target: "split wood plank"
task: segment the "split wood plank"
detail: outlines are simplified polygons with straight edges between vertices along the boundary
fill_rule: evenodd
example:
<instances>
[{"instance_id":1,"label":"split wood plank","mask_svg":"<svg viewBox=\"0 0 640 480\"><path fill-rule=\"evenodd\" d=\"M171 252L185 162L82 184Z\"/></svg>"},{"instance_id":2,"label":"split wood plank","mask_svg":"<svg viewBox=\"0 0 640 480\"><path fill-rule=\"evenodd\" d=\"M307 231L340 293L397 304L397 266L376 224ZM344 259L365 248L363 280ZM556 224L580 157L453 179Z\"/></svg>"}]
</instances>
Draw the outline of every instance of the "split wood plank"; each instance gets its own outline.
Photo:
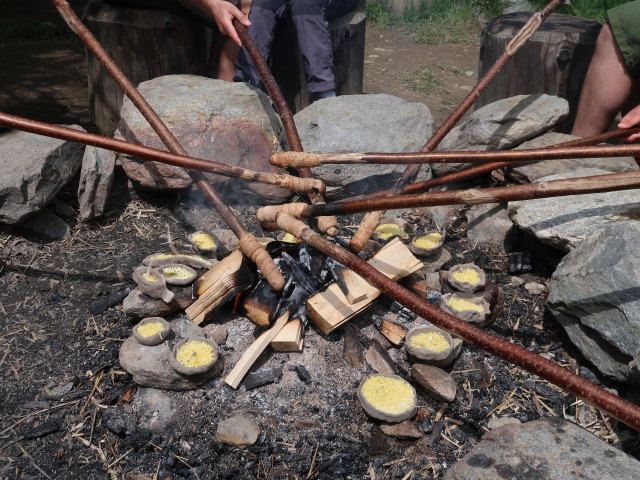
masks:
<instances>
[{"instance_id":1,"label":"split wood plank","mask_svg":"<svg viewBox=\"0 0 640 480\"><path fill-rule=\"evenodd\" d=\"M300 319L294 319L289 321L276 337L271 341L271 346L275 351L284 352L298 352L302 350L304 342L304 338L302 336L302 323Z\"/></svg>"},{"instance_id":2,"label":"split wood plank","mask_svg":"<svg viewBox=\"0 0 640 480\"><path fill-rule=\"evenodd\" d=\"M244 377L257 359L288 322L289 313L287 312L276 320L273 326L261 334L249 347L243 354L238 362L224 380L228 385L235 389L237 388Z\"/></svg>"},{"instance_id":3,"label":"split wood plank","mask_svg":"<svg viewBox=\"0 0 640 480\"><path fill-rule=\"evenodd\" d=\"M196 280L196 292L198 299L184 311L196 325L203 322L207 315L234 295L247 288L252 284L254 276L243 255L240 251L237 249Z\"/></svg>"},{"instance_id":4,"label":"split wood plank","mask_svg":"<svg viewBox=\"0 0 640 480\"><path fill-rule=\"evenodd\" d=\"M311 318L324 335L328 334L371 305L376 298L381 294L380 290L373 286L365 279L354 273L360 280L362 288L367 292L365 298L352 305L336 283L331 284L327 289L313 296L307 300L306 307ZM400 240L396 238L384 246L368 263L391 279L396 280L411 274L423 267L423 265Z\"/></svg>"}]
</instances>

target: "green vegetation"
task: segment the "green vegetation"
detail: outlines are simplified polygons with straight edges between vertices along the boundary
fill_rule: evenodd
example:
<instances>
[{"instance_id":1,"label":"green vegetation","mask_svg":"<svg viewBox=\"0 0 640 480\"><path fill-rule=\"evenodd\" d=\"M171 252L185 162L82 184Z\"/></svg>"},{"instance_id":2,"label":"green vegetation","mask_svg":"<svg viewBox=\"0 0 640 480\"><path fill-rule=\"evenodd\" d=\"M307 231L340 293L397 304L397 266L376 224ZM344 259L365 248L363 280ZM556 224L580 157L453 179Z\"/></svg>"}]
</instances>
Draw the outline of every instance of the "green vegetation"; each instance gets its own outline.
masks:
<instances>
[{"instance_id":1,"label":"green vegetation","mask_svg":"<svg viewBox=\"0 0 640 480\"><path fill-rule=\"evenodd\" d=\"M59 38L73 35L67 27L61 23L55 23L48 21L35 21L17 13L12 6L11 0L0 0L0 40L15 39L38 39Z\"/></svg>"},{"instance_id":2,"label":"green vegetation","mask_svg":"<svg viewBox=\"0 0 640 480\"><path fill-rule=\"evenodd\" d=\"M471 43L475 41L480 31L481 25L477 18L477 9L473 0L421 0L415 7L407 9L402 16L391 11L388 0L367 0L365 9L368 19L376 26L380 28L401 28L406 30L417 42L427 44L458 43ZM493 2L499 0L488 0Z\"/></svg>"},{"instance_id":3,"label":"green vegetation","mask_svg":"<svg viewBox=\"0 0 640 480\"><path fill-rule=\"evenodd\" d=\"M572 15L604 22L607 17L607 10L617 6L628 2L630 0L572 0L569 4L560 5L555 11L557 13ZM544 0L530 0L533 5L539 9L543 8L548 2Z\"/></svg>"}]
</instances>

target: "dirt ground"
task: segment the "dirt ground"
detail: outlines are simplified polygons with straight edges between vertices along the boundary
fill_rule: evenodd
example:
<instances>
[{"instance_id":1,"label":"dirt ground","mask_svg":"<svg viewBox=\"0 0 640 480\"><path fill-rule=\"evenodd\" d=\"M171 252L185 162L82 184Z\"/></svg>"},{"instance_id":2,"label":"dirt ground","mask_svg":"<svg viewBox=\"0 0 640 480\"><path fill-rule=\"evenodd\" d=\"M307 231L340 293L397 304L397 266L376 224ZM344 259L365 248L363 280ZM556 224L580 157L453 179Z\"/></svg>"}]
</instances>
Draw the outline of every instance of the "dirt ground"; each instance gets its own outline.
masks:
<instances>
[{"instance_id":1,"label":"dirt ground","mask_svg":"<svg viewBox=\"0 0 640 480\"><path fill-rule=\"evenodd\" d=\"M187 250L186 231L176 218L174 198L131 192L104 220L82 224L69 217L72 237L55 243L17 233L0 235L0 479L73 478L184 479L310 479L438 478L481 437L493 412L525 421L554 414L573 418L616 446L625 429L553 387L496 358L468 346L450 369L458 386L457 399L448 406L419 393L420 415L413 421L425 436L415 442L384 436L376 422L364 415L354 391L367 369L344 361L345 337L356 338L356 348L364 349L376 332L369 313L361 316L348 327L325 337L311 327L307 333L305 350L300 354L269 354L260 359L260 367L283 366L283 381L251 391L233 391L218 379L193 392L169 394L179 404L178 421L170 431L154 432L140 429L128 434L115 434L106 427L103 414L113 408L129 412L137 389L118 363L118 349L133 327L118 305L92 317L89 306L131 284L130 272L146 255L168 248L168 232L177 248ZM365 92L388 93L428 104L439 123L474 83L478 45L420 46L396 31L368 28ZM76 40L10 43L0 45L0 63L11 67L0 70L0 110L54 123L88 124L84 52ZM511 283L506 257L483 252L466 243L464 219L458 215L448 231L446 246L454 256L443 268L472 260L486 271L489 278L504 289L507 308L490 331L579 371L581 362L566 342L558 326L545 313L543 295L532 295ZM243 451L214 441L217 423L236 411L254 417L263 430L256 445ZM219 320L233 332L246 332L231 338L223 349L229 370L253 337L247 321L225 309ZM437 92L421 93L407 87L402 72L433 63L442 65ZM287 367L297 364L307 365L312 373L311 383L301 383ZM58 198L77 209L73 184L63 190ZM548 273L542 267L522 278L543 283ZM409 368L398 349L390 352L405 377ZM387 307L380 305L370 313L382 313Z\"/></svg>"}]
</instances>

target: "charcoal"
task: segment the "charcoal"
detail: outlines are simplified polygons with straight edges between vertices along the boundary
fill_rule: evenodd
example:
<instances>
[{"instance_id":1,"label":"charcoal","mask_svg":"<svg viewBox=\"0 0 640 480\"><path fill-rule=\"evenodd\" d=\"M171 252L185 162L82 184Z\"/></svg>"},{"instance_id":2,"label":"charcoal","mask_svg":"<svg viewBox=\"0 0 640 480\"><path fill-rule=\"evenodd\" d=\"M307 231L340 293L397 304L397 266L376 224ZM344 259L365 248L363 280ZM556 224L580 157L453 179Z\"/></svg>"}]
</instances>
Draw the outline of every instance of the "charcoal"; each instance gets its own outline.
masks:
<instances>
[{"instance_id":1,"label":"charcoal","mask_svg":"<svg viewBox=\"0 0 640 480\"><path fill-rule=\"evenodd\" d=\"M299 379L304 382L307 383L311 382L311 376L309 372L305 366L300 364L299 364L294 365L289 367L290 371L295 371Z\"/></svg>"},{"instance_id":2,"label":"charcoal","mask_svg":"<svg viewBox=\"0 0 640 480\"><path fill-rule=\"evenodd\" d=\"M531 256L530 252L514 252L509 255L509 264L508 268L510 274L518 274L530 272L533 269Z\"/></svg>"},{"instance_id":3,"label":"charcoal","mask_svg":"<svg viewBox=\"0 0 640 480\"><path fill-rule=\"evenodd\" d=\"M281 367L276 367L274 368L266 368L247 374L244 381L244 386L247 391L272 383L278 383L282 376L283 372Z\"/></svg>"}]
</instances>

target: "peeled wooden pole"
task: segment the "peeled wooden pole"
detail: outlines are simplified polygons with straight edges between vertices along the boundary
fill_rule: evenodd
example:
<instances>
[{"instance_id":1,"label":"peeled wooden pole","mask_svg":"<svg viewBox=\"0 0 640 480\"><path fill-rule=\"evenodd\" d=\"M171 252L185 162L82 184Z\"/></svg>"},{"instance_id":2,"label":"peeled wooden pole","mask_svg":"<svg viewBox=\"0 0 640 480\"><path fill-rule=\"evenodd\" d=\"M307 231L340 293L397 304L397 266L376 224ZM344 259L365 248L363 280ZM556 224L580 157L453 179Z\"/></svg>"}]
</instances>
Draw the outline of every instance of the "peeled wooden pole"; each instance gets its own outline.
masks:
<instances>
[{"instance_id":1,"label":"peeled wooden pole","mask_svg":"<svg viewBox=\"0 0 640 480\"><path fill-rule=\"evenodd\" d=\"M28 119L0 112L0 125L41 135L77 142L148 159L162 163L205 172L213 173L233 178L280 186L297 192L318 191L324 191L324 185L320 180L312 179L305 179L290 175L261 172L204 159L200 159L164 151L116 139L69 128Z\"/></svg>"},{"instance_id":2,"label":"peeled wooden pole","mask_svg":"<svg viewBox=\"0 0 640 480\"><path fill-rule=\"evenodd\" d=\"M280 228L312 246L365 278L394 300L435 325L446 330L467 342L543 378L628 425L635 430L640 431L640 407L628 402L549 360L500 338L444 312L387 277L365 261L314 232L302 222L286 214L277 214L276 222Z\"/></svg>"},{"instance_id":3,"label":"peeled wooden pole","mask_svg":"<svg viewBox=\"0 0 640 480\"><path fill-rule=\"evenodd\" d=\"M630 145L612 145L547 148L492 151L466 151L391 153L378 152L368 153L334 153L315 154L304 152L283 152L272 155L271 164L286 168L302 165L312 167L328 164L413 164L436 163L483 163L494 162L517 163L525 161L554 160L559 160L568 158L577 159L634 156L640 155L640 144Z\"/></svg>"},{"instance_id":4,"label":"peeled wooden pole","mask_svg":"<svg viewBox=\"0 0 640 480\"><path fill-rule=\"evenodd\" d=\"M293 203L277 206L261 207L256 214L260 222L275 223L277 214L283 212L298 218L305 218L330 214L346 214L393 209L444 205L496 203L512 201L615 191L640 188L640 171L619 173L541 182L538 183L492 188L459 190L403 195L319 205L309 205L301 203Z\"/></svg>"},{"instance_id":5,"label":"peeled wooden pole","mask_svg":"<svg viewBox=\"0 0 640 480\"><path fill-rule=\"evenodd\" d=\"M402 190L402 194L420 193L432 188L448 184L465 180L502 168L514 165L509 162L493 162L469 168L440 177L433 178L426 181L409 184ZM640 132L640 128L633 128L603 133L596 136L578 139L546 147L545 148L550 149L562 147L570 147L592 145L605 142L614 139L632 135ZM385 197L391 194L391 190L383 190L366 194L351 198L350 200L360 200Z\"/></svg>"},{"instance_id":6,"label":"peeled wooden pole","mask_svg":"<svg viewBox=\"0 0 640 480\"><path fill-rule=\"evenodd\" d=\"M521 28L507 46L504 52L449 117L429 140L421 150L426 151L434 151L439 144L460 119L479 97L507 62L533 34L545 19L564 0L553 0L542 10L532 15L528 22ZM362 220L356 233L350 241L350 248L358 253L363 248L384 215L384 211L374 211L367 214ZM391 195L396 195L403 191L405 186L415 178L421 167L420 165L409 165L391 189Z\"/></svg>"},{"instance_id":7,"label":"peeled wooden pole","mask_svg":"<svg viewBox=\"0 0 640 480\"><path fill-rule=\"evenodd\" d=\"M236 19L234 19L233 24L244 47L251 58L270 96L281 119L291 151L302 152L303 148L293 117L293 113L288 106L284 97L264 59L261 55L255 43L247 31L245 26ZM337 220L334 216L318 217L318 229L323 233L334 235L338 233L338 225ZM312 204L324 204L325 201L321 193L309 193L308 195ZM301 167L296 169L299 176L303 178L312 178L312 173L310 169L306 167Z\"/></svg>"},{"instance_id":8,"label":"peeled wooden pole","mask_svg":"<svg viewBox=\"0 0 640 480\"><path fill-rule=\"evenodd\" d=\"M170 151L176 154L187 156L186 151L152 108L96 39L82 23L66 0L52 0L52 2L68 25L83 41L87 47L96 57L131 101L135 105ZM271 257L255 238L244 227L238 218L220 196L216 189L210 184L200 171L188 170L190 176L212 204L224 221L239 239L239 246L243 253L256 264L274 290L282 290L285 280Z\"/></svg>"}]
</instances>

